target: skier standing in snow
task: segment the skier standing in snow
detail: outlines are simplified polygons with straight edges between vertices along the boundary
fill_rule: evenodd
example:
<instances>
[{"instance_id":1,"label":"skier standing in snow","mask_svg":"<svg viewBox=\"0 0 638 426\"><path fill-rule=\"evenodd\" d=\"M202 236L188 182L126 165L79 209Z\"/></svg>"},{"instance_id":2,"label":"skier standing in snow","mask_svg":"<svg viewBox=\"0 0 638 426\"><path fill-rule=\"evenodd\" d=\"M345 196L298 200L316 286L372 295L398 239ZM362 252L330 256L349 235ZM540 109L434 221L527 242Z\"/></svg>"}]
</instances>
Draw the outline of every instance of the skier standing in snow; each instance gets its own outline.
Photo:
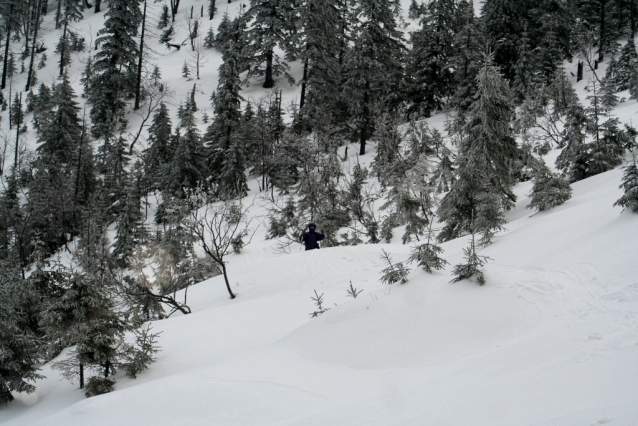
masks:
<instances>
[{"instance_id":1,"label":"skier standing in snow","mask_svg":"<svg viewBox=\"0 0 638 426\"><path fill-rule=\"evenodd\" d=\"M299 241L304 243L306 251L320 248L318 242L323 240L325 237L323 230L322 229L320 234L316 232L316 223L309 223L308 227L308 231L301 234L299 238Z\"/></svg>"}]
</instances>

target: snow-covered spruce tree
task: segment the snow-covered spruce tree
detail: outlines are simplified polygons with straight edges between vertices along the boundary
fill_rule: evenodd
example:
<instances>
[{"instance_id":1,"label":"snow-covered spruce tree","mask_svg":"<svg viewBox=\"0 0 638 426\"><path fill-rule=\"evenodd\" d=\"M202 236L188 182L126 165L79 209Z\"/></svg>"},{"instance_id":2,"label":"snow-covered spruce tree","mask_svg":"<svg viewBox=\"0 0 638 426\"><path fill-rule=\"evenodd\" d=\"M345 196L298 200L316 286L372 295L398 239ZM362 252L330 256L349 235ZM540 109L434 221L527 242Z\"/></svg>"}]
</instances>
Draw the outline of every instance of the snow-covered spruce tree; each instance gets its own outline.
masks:
<instances>
[{"instance_id":1,"label":"snow-covered spruce tree","mask_svg":"<svg viewBox=\"0 0 638 426\"><path fill-rule=\"evenodd\" d=\"M532 190L529 195L531 198L531 202L526 208L535 209L539 211L547 210L562 204L571 198L572 189L568 181L563 177L551 172L542 162L538 162L541 164L540 170L537 170L533 180L534 182Z\"/></svg>"},{"instance_id":2,"label":"snow-covered spruce tree","mask_svg":"<svg viewBox=\"0 0 638 426\"><path fill-rule=\"evenodd\" d=\"M450 60L452 65L456 71L453 75L455 80L455 92L452 100L452 104L462 111L466 110L473 100L476 92L476 77L483 60L481 53L484 49L485 44L484 35L480 22L475 16L473 2L461 1L459 5L460 23L461 29L455 36L453 45L455 48L454 56Z\"/></svg>"},{"instance_id":3,"label":"snow-covered spruce tree","mask_svg":"<svg viewBox=\"0 0 638 426\"><path fill-rule=\"evenodd\" d=\"M128 186L126 194L123 199L123 206L119 215L116 227L116 234L112 254L117 264L121 267L125 267L129 265L130 259L136 246L144 240L143 218L141 208L141 194L135 181L131 181Z\"/></svg>"},{"instance_id":4,"label":"snow-covered spruce tree","mask_svg":"<svg viewBox=\"0 0 638 426\"><path fill-rule=\"evenodd\" d=\"M469 247L463 249L466 262L462 264L455 265L452 272L454 279L450 282L457 282L465 279L469 279L475 276L478 283L481 286L485 284L485 277L483 272L480 268L484 266L489 258L485 256L478 255L476 251L475 233L473 230L471 233L470 243Z\"/></svg>"},{"instance_id":5,"label":"snow-covered spruce tree","mask_svg":"<svg viewBox=\"0 0 638 426\"><path fill-rule=\"evenodd\" d=\"M297 49L295 1L289 0L280 0L275 2L268 0L251 0L248 15L252 22L249 32L248 39L252 41L250 49L253 54L250 60L250 66L248 77L257 76L264 77L263 88L272 88L275 84L275 77L284 72L289 79L293 78L287 73L288 65L277 55L275 48L281 48L290 58L294 57Z\"/></svg>"},{"instance_id":6,"label":"snow-covered spruce tree","mask_svg":"<svg viewBox=\"0 0 638 426\"><path fill-rule=\"evenodd\" d=\"M374 139L377 143L377 150L371 167L376 176L383 187L388 187L392 182L404 177L406 170L409 166L403 157L401 145L402 141L402 136L398 128L398 120L396 116L386 112L379 117L374 135Z\"/></svg>"},{"instance_id":7,"label":"snow-covered spruce tree","mask_svg":"<svg viewBox=\"0 0 638 426\"><path fill-rule=\"evenodd\" d=\"M124 99L134 93L135 88L137 63L139 52L138 42L135 38L142 18L138 0L111 0L109 4L109 10L106 14L104 26L98 33L97 44L100 48L99 52L95 54L94 59L88 100L92 102L91 114L93 135L97 138L108 138L116 128L117 123L123 120L125 105Z\"/></svg>"},{"instance_id":8,"label":"snow-covered spruce tree","mask_svg":"<svg viewBox=\"0 0 638 426\"><path fill-rule=\"evenodd\" d=\"M619 128L619 122L617 118L611 116L611 106L609 102L605 102L605 94L598 85L596 81L592 81L590 85L591 87L591 94L587 97L591 104L586 108L587 122L586 129L588 134L594 139L589 144L589 159L587 167L587 175L590 176L607 171L621 164L623 152L625 151L622 145L622 132Z\"/></svg>"},{"instance_id":9,"label":"snow-covered spruce tree","mask_svg":"<svg viewBox=\"0 0 638 426\"><path fill-rule=\"evenodd\" d=\"M622 183L619 188L623 189L623 196L614 203L614 206L620 206L624 209L629 208L633 213L638 213L638 167L634 155L633 161L623 169L624 171Z\"/></svg>"},{"instance_id":10,"label":"snow-covered spruce tree","mask_svg":"<svg viewBox=\"0 0 638 426\"><path fill-rule=\"evenodd\" d=\"M42 377L35 366L40 360L40 340L32 326L29 310L33 309L33 305L37 305L40 299L33 289L29 282L22 279L20 270L15 263L0 259L0 298L2 302L2 309L0 309L0 404L6 404L14 399L12 392L24 392L31 393L36 390L33 382Z\"/></svg>"},{"instance_id":11,"label":"snow-covered spruce tree","mask_svg":"<svg viewBox=\"0 0 638 426\"><path fill-rule=\"evenodd\" d=\"M204 149L199 131L196 125L195 118L195 112L189 101L185 104L180 105L180 122L175 134L175 141L176 145L172 159L168 167L164 168L162 183L162 188L165 200L171 197L183 198L186 196L185 191L194 189L201 185L205 185L205 164Z\"/></svg>"},{"instance_id":12,"label":"snow-covered spruce tree","mask_svg":"<svg viewBox=\"0 0 638 426\"><path fill-rule=\"evenodd\" d=\"M403 262L394 263L391 258L389 253L382 249L383 254L381 255L381 259L385 261L388 266L380 272L382 275L380 279L380 282L386 285L390 285L399 282L402 284L406 283L408 280L408 275L411 270L404 266Z\"/></svg>"},{"instance_id":13,"label":"snow-covered spruce tree","mask_svg":"<svg viewBox=\"0 0 638 426\"><path fill-rule=\"evenodd\" d=\"M61 281L60 293L43 311L43 322L49 336L60 338L63 346L77 345L76 350L70 353L68 358L53 365L60 370L70 380L77 378L80 384L80 389L84 387L86 369L98 369L105 378L116 372L118 350L127 326L116 310L113 294L112 275L101 276L97 275L103 269L99 267L86 272L80 272L58 265L55 275L50 275L51 279Z\"/></svg>"},{"instance_id":14,"label":"snow-covered spruce tree","mask_svg":"<svg viewBox=\"0 0 638 426\"><path fill-rule=\"evenodd\" d=\"M212 95L212 99L215 117L208 129L205 138L208 149L208 160L212 181L218 185L218 192L220 196L226 199L245 196L248 190L244 171L245 163L242 142L238 137L238 132L241 125L241 103L243 99L239 93L241 89L240 70L240 59L235 48L235 43L231 41L226 45L227 49L223 53L223 62L219 69L219 81L217 89Z\"/></svg>"},{"instance_id":15,"label":"snow-covered spruce tree","mask_svg":"<svg viewBox=\"0 0 638 426\"><path fill-rule=\"evenodd\" d=\"M346 101L351 119L351 125L360 144L359 154L364 156L368 139L374 134L375 120L382 104L389 109L396 105L400 98L403 82L403 72L402 68L404 48L402 33L398 30L395 17L396 5L395 0L372 0L358 3L355 12L359 23L353 38L353 45L348 51L344 61L345 80L342 89L342 95Z\"/></svg>"},{"instance_id":16,"label":"snow-covered spruce tree","mask_svg":"<svg viewBox=\"0 0 638 426\"><path fill-rule=\"evenodd\" d=\"M161 103L158 111L154 114L151 126L148 131L148 148L143 151L144 171L151 183L150 190L160 189L162 175L165 171L165 169L172 159L173 152L170 144L172 131L170 116L165 103Z\"/></svg>"},{"instance_id":17,"label":"snow-covered spruce tree","mask_svg":"<svg viewBox=\"0 0 638 426\"><path fill-rule=\"evenodd\" d=\"M303 71L299 104L299 120L302 128L316 128L320 131L325 131L325 123L334 123L338 111L340 71L338 56L341 41L339 1L334 0L308 0L302 3L300 13L302 34L300 58L303 64Z\"/></svg>"},{"instance_id":18,"label":"snow-covered spruce tree","mask_svg":"<svg viewBox=\"0 0 638 426\"><path fill-rule=\"evenodd\" d=\"M409 76L406 83L407 94L412 104L408 110L423 116L428 116L434 111L442 108L444 103L454 91L454 82L453 69L449 66L454 53L454 36L460 29L461 18L458 2L453 0L433 0L424 5L421 16L419 30L411 33L411 43L413 47L409 52L407 56L406 74Z\"/></svg>"},{"instance_id":19,"label":"snow-covered spruce tree","mask_svg":"<svg viewBox=\"0 0 638 426\"><path fill-rule=\"evenodd\" d=\"M76 95L70 83L68 75L65 73L61 78L59 83L53 87L50 103L46 112L42 111L44 115L39 121L38 136L41 143L38 147L38 151L52 162L56 162L60 167L69 166L77 157L77 151L83 129L79 114L80 109L75 99Z\"/></svg>"},{"instance_id":20,"label":"snow-covered spruce tree","mask_svg":"<svg viewBox=\"0 0 638 426\"><path fill-rule=\"evenodd\" d=\"M510 123L514 115L509 86L491 60L487 58L479 74L477 94L457 132L459 146L456 161L458 178L441 202L438 212L440 219L446 224L439 235L439 240L446 241L468 233L476 226L477 231L482 233L482 244L489 244L494 231L500 230L505 222L503 214L512 207L516 198L511 190L514 184L515 165L519 152Z\"/></svg>"},{"instance_id":21,"label":"snow-covered spruce tree","mask_svg":"<svg viewBox=\"0 0 638 426\"><path fill-rule=\"evenodd\" d=\"M430 273L434 270L444 269L448 262L439 256L444 251L440 246L435 244L432 242L435 238L435 233L432 227L432 217L429 221L429 226L426 232L427 239L425 243L416 245L412 248L410 257L408 259L408 263L416 262L418 266L421 266L426 272Z\"/></svg>"}]
</instances>

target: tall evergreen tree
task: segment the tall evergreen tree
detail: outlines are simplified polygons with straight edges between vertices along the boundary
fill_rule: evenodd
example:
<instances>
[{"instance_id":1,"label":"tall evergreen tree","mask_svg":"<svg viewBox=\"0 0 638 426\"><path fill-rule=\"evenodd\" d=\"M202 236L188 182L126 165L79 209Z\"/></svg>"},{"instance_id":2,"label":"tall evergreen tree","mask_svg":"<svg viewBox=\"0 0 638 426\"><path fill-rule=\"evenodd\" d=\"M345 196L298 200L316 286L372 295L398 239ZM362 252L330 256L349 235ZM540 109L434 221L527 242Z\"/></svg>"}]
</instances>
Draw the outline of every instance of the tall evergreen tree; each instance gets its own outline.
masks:
<instances>
[{"instance_id":1,"label":"tall evergreen tree","mask_svg":"<svg viewBox=\"0 0 638 426\"><path fill-rule=\"evenodd\" d=\"M447 223L438 237L443 241L455 238L475 229L482 233L482 244L488 244L494 232L502 228L504 222L503 213L512 207L516 198L512 191L514 183L515 162L520 154L510 124L514 113L509 86L494 63L488 58L479 73L476 99L470 107L459 133L459 146L456 160L458 179L442 200L438 211L440 219Z\"/></svg>"},{"instance_id":2,"label":"tall evergreen tree","mask_svg":"<svg viewBox=\"0 0 638 426\"><path fill-rule=\"evenodd\" d=\"M336 0L306 0L302 5L300 13L302 21L301 25L303 37L300 58L303 64L303 74L300 82L301 88L299 103L300 117L301 121L307 123L312 127L316 127L320 123L325 122L334 123L334 116L337 112L337 103L339 99L340 71L338 60L338 54L340 47L340 33L339 29L340 17L340 11Z\"/></svg>"},{"instance_id":3,"label":"tall evergreen tree","mask_svg":"<svg viewBox=\"0 0 638 426\"><path fill-rule=\"evenodd\" d=\"M217 183L220 195L226 198L231 198L245 195L247 191L246 179L244 174L245 162L241 142L237 136L241 123L242 116L240 111L242 98L239 93L241 89L240 68L240 59L234 42L230 41L223 55L223 62L219 69L219 82L217 90L212 97L215 116L206 134L206 140L209 150L209 166L213 182Z\"/></svg>"},{"instance_id":4,"label":"tall evergreen tree","mask_svg":"<svg viewBox=\"0 0 638 426\"><path fill-rule=\"evenodd\" d=\"M204 150L200 134L195 121L195 112L188 101L185 107L183 104L180 108L180 122L175 134L176 144L173 156L169 166L165 170L162 184L166 201L170 197L184 198L185 194L184 190L191 190L205 184L205 165Z\"/></svg>"},{"instance_id":5,"label":"tall evergreen tree","mask_svg":"<svg viewBox=\"0 0 638 426\"><path fill-rule=\"evenodd\" d=\"M425 5L420 24L421 28L411 34L412 49L408 55L406 70L408 77L408 95L412 104L410 110L428 116L432 111L442 108L444 103L454 90L454 75L451 60L454 54L454 42L455 34L460 30L461 16L456 0L434 0Z\"/></svg>"},{"instance_id":6,"label":"tall evergreen tree","mask_svg":"<svg viewBox=\"0 0 638 426\"><path fill-rule=\"evenodd\" d=\"M275 83L274 77L287 72L288 66L276 53L274 49L278 47L285 51L289 57L294 57L296 49L296 17L295 0L251 0L251 4L248 14L252 21L248 39L252 41L251 48L253 55L249 72L249 76L261 76L265 78L263 88L273 88Z\"/></svg>"},{"instance_id":7,"label":"tall evergreen tree","mask_svg":"<svg viewBox=\"0 0 638 426\"><path fill-rule=\"evenodd\" d=\"M359 23L354 40L345 60L345 80L343 95L347 101L353 129L360 144L360 156L366 153L366 144L374 131L374 119L382 103L392 103L393 97L398 96L403 84L402 58L404 49L402 35L398 29L395 18L396 2L392 0L372 0L359 3L356 10Z\"/></svg>"},{"instance_id":8,"label":"tall evergreen tree","mask_svg":"<svg viewBox=\"0 0 638 426\"><path fill-rule=\"evenodd\" d=\"M93 103L91 117L93 124L92 131L95 137L110 137L115 129L117 123L122 121L125 106L124 98L134 94L137 63L139 52L138 42L135 40L142 17L138 0L111 0L109 4L109 10L106 14L106 20L102 29L98 33L98 38L96 42L100 47L100 51L95 55L93 65L89 100Z\"/></svg>"},{"instance_id":9,"label":"tall evergreen tree","mask_svg":"<svg viewBox=\"0 0 638 426\"><path fill-rule=\"evenodd\" d=\"M462 1L459 5L459 13L461 21L461 29L455 36L454 44L455 50L454 58L451 58L451 66L454 67L455 89L453 104L458 110L465 111L473 101L476 90L476 77L483 61L482 53L485 49L484 33L479 21L475 16L473 2Z\"/></svg>"},{"instance_id":10,"label":"tall evergreen tree","mask_svg":"<svg viewBox=\"0 0 638 426\"><path fill-rule=\"evenodd\" d=\"M160 103L160 109L154 114L152 123L149 128L148 147L143 154L145 173L150 181L150 189L161 189L161 177L172 158L172 149L170 145L172 131L170 118L168 109L165 103Z\"/></svg>"}]
</instances>

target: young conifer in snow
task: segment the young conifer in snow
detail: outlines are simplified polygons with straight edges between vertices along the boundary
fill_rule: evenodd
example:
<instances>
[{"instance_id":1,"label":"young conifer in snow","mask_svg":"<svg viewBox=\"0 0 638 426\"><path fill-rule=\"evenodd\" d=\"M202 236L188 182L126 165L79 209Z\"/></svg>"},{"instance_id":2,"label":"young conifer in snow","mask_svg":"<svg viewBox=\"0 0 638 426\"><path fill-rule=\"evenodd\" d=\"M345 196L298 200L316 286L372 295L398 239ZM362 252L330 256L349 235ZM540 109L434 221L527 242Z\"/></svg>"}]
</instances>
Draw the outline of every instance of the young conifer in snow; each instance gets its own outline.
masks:
<instances>
[{"instance_id":1,"label":"young conifer in snow","mask_svg":"<svg viewBox=\"0 0 638 426\"><path fill-rule=\"evenodd\" d=\"M30 323L29 313L40 301L41 297L34 292L30 281L23 280L20 274L21 270L3 259L0 263L0 299L3 305L0 311L0 404L6 404L14 399L12 392L22 392L31 393L35 391L35 386L31 383L42 377L35 366L39 360L41 353L40 341Z\"/></svg>"},{"instance_id":2,"label":"young conifer in snow","mask_svg":"<svg viewBox=\"0 0 638 426\"><path fill-rule=\"evenodd\" d=\"M469 247L463 249L466 262L463 264L458 264L454 266L452 273L455 278L450 282L457 282L465 279L469 279L475 276L479 285L484 285L486 281L483 271L480 268L484 266L489 258L485 256L478 255L476 251L475 233L472 229L470 243Z\"/></svg>"},{"instance_id":3,"label":"young conifer in snow","mask_svg":"<svg viewBox=\"0 0 638 426\"><path fill-rule=\"evenodd\" d=\"M624 193L622 197L615 202L613 206L620 206L624 209L629 208L633 213L638 213L638 168L635 155L632 162L625 167L622 183L619 188L623 189Z\"/></svg>"},{"instance_id":4,"label":"young conifer in snow","mask_svg":"<svg viewBox=\"0 0 638 426\"><path fill-rule=\"evenodd\" d=\"M540 170L535 171L534 182L532 190L530 194L531 203L526 207L540 211L546 210L562 204L571 198L572 189L568 181L564 178L553 173L541 161Z\"/></svg>"},{"instance_id":5,"label":"young conifer in snow","mask_svg":"<svg viewBox=\"0 0 638 426\"><path fill-rule=\"evenodd\" d=\"M427 230L427 240L424 244L416 245L412 248L411 254L408 259L408 263L417 262L417 265L422 267L426 272L430 273L434 270L440 270L445 268L445 265L449 263L439 256L443 251L441 247L432 243L435 237L434 231L432 228L432 217L430 220L430 225Z\"/></svg>"},{"instance_id":6,"label":"young conifer in snow","mask_svg":"<svg viewBox=\"0 0 638 426\"><path fill-rule=\"evenodd\" d=\"M313 300L315 304L316 310L311 313L310 314L311 318L315 318L321 315L329 310L331 308L325 308L323 305L323 294L319 295L316 290L314 290L315 296L310 298Z\"/></svg>"},{"instance_id":7,"label":"young conifer in snow","mask_svg":"<svg viewBox=\"0 0 638 426\"><path fill-rule=\"evenodd\" d=\"M381 271L382 275L380 280L383 284L390 285L399 282L402 284L406 283L408 280L408 275L411 270L404 266L403 262L393 263L389 253L382 249L383 255L382 253L381 259L385 261L388 266Z\"/></svg>"}]
</instances>

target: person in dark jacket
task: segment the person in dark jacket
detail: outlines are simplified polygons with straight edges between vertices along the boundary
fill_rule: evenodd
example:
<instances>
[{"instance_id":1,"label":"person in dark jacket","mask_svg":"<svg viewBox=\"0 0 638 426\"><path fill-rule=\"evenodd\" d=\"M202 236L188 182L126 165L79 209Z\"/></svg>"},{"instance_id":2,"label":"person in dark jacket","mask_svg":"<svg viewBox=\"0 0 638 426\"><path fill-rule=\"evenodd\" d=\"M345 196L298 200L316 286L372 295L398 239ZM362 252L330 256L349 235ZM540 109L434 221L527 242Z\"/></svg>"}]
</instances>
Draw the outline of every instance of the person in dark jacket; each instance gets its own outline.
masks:
<instances>
[{"instance_id":1,"label":"person in dark jacket","mask_svg":"<svg viewBox=\"0 0 638 426\"><path fill-rule=\"evenodd\" d=\"M306 251L320 248L318 242L324 240L325 236L322 229L320 234L316 232L316 223L309 223L308 227L308 231L300 235L299 241L304 243Z\"/></svg>"}]
</instances>

